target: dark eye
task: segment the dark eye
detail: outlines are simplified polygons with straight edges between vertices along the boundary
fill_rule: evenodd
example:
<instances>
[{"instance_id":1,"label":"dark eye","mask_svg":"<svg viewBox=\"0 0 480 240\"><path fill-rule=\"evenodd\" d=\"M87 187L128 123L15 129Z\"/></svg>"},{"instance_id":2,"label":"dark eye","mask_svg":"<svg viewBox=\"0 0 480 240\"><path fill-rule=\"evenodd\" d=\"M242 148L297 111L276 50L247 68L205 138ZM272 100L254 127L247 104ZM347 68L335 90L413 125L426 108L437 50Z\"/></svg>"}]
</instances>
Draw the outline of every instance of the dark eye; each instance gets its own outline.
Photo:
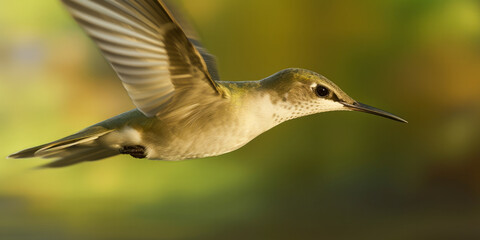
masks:
<instances>
[{"instance_id":1,"label":"dark eye","mask_svg":"<svg viewBox=\"0 0 480 240\"><path fill-rule=\"evenodd\" d=\"M325 86L318 85L315 90L316 94L320 97L324 97L328 95L329 95L330 92L328 88L324 87Z\"/></svg>"}]
</instances>

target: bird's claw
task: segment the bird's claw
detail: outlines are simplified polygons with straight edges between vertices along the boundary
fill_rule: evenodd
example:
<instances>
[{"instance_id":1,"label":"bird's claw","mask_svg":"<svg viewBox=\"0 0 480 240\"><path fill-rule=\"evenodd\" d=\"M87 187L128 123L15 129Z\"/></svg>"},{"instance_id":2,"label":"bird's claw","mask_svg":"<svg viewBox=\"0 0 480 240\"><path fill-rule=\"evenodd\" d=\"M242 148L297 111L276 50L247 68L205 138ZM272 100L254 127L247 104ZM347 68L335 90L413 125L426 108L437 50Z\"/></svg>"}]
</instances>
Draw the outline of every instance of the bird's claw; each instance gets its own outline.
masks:
<instances>
[{"instance_id":1,"label":"bird's claw","mask_svg":"<svg viewBox=\"0 0 480 240\"><path fill-rule=\"evenodd\" d=\"M145 150L146 150L144 146L138 145L136 145L132 146L124 146L118 150L122 154L128 154L135 158L145 158L146 156Z\"/></svg>"}]
</instances>

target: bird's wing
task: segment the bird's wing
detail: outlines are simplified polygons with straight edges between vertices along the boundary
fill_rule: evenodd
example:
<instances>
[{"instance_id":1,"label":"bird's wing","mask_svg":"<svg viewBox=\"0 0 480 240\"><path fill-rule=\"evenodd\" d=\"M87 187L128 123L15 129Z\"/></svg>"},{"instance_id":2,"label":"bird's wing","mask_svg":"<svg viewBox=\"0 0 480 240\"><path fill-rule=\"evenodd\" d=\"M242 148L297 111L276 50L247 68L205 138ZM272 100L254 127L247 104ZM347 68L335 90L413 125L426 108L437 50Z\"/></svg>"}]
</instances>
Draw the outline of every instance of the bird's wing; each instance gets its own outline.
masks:
<instances>
[{"instance_id":1,"label":"bird's wing","mask_svg":"<svg viewBox=\"0 0 480 240\"><path fill-rule=\"evenodd\" d=\"M164 0L163 2L166 6L171 15L176 21L182 29L187 37L192 43L201 55L206 63L209 73L213 80L217 81L221 80L220 79L217 68L216 57L210 53L208 51L202 44L199 35L192 24L190 22L187 15L183 13L182 9L177 6L170 1Z\"/></svg>"},{"instance_id":2,"label":"bird's wing","mask_svg":"<svg viewBox=\"0 0 480 240\"><path fill-rule=\"evenodd\" d=\"M190 41L161 1L151 0L133 0L129 1L99 0L87 1L61 0L75 19L95 42L120 78L129 95L138 109L147 116L155 116L174 96L179 94L184 95L188 93L194 95L220 97L224 92L213 79L208 70L207 65L201 54Z\"/></svg>"}]
</instances>

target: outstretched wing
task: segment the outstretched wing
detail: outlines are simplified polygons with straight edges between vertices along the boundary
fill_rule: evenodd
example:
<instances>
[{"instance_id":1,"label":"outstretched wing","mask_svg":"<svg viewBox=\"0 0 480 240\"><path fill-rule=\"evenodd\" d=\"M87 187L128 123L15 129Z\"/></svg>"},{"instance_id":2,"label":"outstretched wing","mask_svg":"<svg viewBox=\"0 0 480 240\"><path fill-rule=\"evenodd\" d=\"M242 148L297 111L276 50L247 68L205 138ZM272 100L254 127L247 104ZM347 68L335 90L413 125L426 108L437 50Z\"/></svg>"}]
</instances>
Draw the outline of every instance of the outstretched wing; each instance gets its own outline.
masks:
<instances>
[{"instance_id":1,"label":"outstretched wing","mask_svg":"<svg viewBox=\"0 0 480 240\"><path fill-rule=\"evenodd\" d=\"M206 64L211 77L215 81L219 81L220 79L217 68L216 57L210 53L208 51L201 43L201 40L198 34L195 30L194 26L190 22L187 15L175 4L168 0L162 0L173 19L174 19L182 29L185 34L195 47L203 58Z\"/></svg>"},{"instance_id":2,"label":"outstretched wing","mask_svg":"<svg viewBox=\"0 0 480 240\"><path fill-rule=\"evenodd\" d=\"M75 19L95 42L120 78L129 95L138 109L147 116L154 116L160 111L166 102L170 100L178 93L206 96L216 96L220 97L223 93L210 74L206 63L202 56L185 34L161 1L151 0L131 0L127 1L101 0L85 1L61 0Z\"/></svg>"}]
</instances>

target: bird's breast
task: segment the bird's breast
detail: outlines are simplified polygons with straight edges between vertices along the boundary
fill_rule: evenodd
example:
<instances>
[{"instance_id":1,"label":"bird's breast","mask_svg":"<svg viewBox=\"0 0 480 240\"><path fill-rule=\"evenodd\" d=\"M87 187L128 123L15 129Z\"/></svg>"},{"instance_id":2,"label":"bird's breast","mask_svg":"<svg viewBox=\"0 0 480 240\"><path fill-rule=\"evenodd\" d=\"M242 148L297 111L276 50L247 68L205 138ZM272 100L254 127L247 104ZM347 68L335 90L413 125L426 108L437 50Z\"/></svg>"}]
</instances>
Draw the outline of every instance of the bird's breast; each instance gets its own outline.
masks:
<instances>
[{"instance_id":1,"label":"bird's breast","mask_svg":"<svg viewBox=\"0 0 480 240\"><path fill-rule=\"evenodd\" d=\"M240 121L236 121L220 124L212 121L205 124L186 126L170 128L144 133L145 137L142 140L147 149L147 157L152 159L171 160L178 160L196 158L200 158L219 155L238 149L262 133L253 129L248 129L243 126Z\"/></svg>"},{"instance_id":2,"label":"bird's breast","mask_svg":"<svg viewBox=\"0 0 480 240\"><path fill-rule=\"evenodd\" d=\"M229 104L218 108L213 111L204 112L189 119L173 122L160 119L149 129L142 134L142 140L145 144L147 149L147 157L152 159L173 160L178 160L214 156L233 151L243 146L259 135L275 125L270 108L256 101L252 103L248 101L241 104Z\"/></svg>"}]
</instances>

